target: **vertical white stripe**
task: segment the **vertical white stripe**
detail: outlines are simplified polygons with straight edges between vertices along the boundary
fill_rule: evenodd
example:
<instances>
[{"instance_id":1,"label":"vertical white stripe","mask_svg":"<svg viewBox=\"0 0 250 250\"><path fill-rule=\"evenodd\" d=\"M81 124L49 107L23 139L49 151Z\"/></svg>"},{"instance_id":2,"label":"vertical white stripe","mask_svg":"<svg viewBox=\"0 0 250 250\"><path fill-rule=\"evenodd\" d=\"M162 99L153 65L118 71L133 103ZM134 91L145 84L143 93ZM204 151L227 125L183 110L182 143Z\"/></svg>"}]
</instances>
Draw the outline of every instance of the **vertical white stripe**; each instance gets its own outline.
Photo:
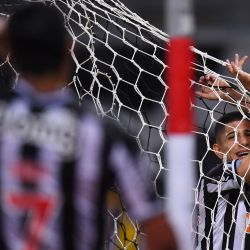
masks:
<instances>
[{"instance_id":1,"label":"vertical white stripe","mask_svg":"<svg viewBox=\"0 0 250 250\"><path fill-rule=\"evenodd\" d=\"M237 218L236 223L235 231L234 244L233 249L244 249L244 242L245 240L244 235L246 219L246 209L243 198L241 197L238 204Z\"/></svg>"},{"instance_id":2,"label":"vertical white stripe","mask_svg":"<svg viewBox=\"0 0 250 250\"><path fill-rule=\"evenodd\" d=\"M118 143L120 144L114 144L111 151L110 159L110 164L114 171L117 177L122 194L125 200L126 206L130 209L129 211L137 220L142 221L147 219L160 212L155 205L149 200L150 194L147 193L148 188L148 183L143 182L144 180L139 175L139 163L135 156L131 155L126 148L125 145ZM147 182L151 180L148 178Z\"/></svg>"},{"instance_id":3,"label":"vertical white stripe","mask_svg":"<svg viewBox=\"0 0 250 250\"><path fill-rule=\"evenodd\" d=\"M215 224L213 227L213 242L214 250L220 250L222 249L224 226L225 215L228 204L224 199L226 199L227 200L229 196L227 195L222 199L223 198L218 198L218 205L217 212L215 215ZM215 210L214 211L215 213Z\"/></svg>"},{"instance_id":4,"label":"vertical white stripe","mask_svg":"<svg viewBox=\"0 0 250 250\"><path fill-rule=\"evenodd\" d=\"M78 152L79 160L78 164L76 171L77 186L76 201L77 201L76 206L79 217L77 222L78 228L77 236L81 241L76 242L77 249L86 250L93 249L96 242L96 238L98 237L96 230L97 229L96 212L99 208L95 207L97 204L98 192L100 192L100 183L98 183L101 171L102 163L102 159L101 159L103 148L104 137L103 130L97 118L91 116L87 116L82 122L80 130L79 139L79 147L76 147L80 150Z\"/></svg>"},{"instance_id":5,"label":"vertical white stripe","mask_svg":"<svg viewBox=\"0 0 250 250\"><path fill-rule=\"evenodd\" d=\"M192 235L191 237L192 220L191 216L194 198L194 193L192 189L195 187L195 178L194 167L192 161L194 158L194 138L192 134L175 134L173 135L169 135L168 147L167 148L167 166L170 170L167 172L166 179L166 189L167 197L170 197L166 200L168 211L168 215L173 226L176 235L180 250L192 250Z\"/></svg>"},{"instance_id":6,"label":"vertical white stripe","mask_svg":"<svg viewBox=\"0 0 250 250\"><path fill-rule=\"evenodd\" d=\"M198 200L199 203L198 208L199 209L198 214L198 219L197 217L198 223L197 221L198 229L198 244L196 249L198 250L201 249L201 242L205 235L205 218L206 214L205 212L204 189L204 180L202 180L201 185L200 191L198 195L199 195Z\"/></svg>"},{"instance_id":7,"label":"vertical white stripe","mask_svg":"<svg viewBox=\"0 0 250 250\"><path fill-rule=\"evenodd\" d=\"M45 178L40 178L39 183L39 191L48 196L48 197L52 196L55 200L56 204L55 203L55 208L51 217L48 222L49 224L46 229L45 236L43 239L45 245L46 250L58 250L63 249L62 246L61 236L62 226L59 222L59 214L61 211L61 207L63 202L63 197L60 196L61 190L60 183L59 179L61 174L62 168L61 162L63 161L62 157L52 150L48 149L45 144L45 147L39 148L38 161L41 165L45 174Z\"/></svg>"},{"instance_id":8,"label":"vertical white stripe","mask_svg":"<svg viewBox=\"0 0 250 250\"><path fill-rule=\"evenodd\" d=\"M7 205L9 205L6 201L6 196L9 192L19 190L18 183L13 178L13 167L15 163L19 162L20 154L19 156L20 143L10 138L7 143L6 136L9 137L6 133L3 137L4 137L2 146L0 154L1 154L1 178L2 176L1 183L1 188L3 191L2 195L1 200L3 207L3 211L4 215L3 218L3 222L5 226L3 233L9 248L12 249L19 249L22 243L19 237L20 229L18 223L16 223L17 219L16 217L13 217L12 208Z\"/></svg>"}]
</instances>

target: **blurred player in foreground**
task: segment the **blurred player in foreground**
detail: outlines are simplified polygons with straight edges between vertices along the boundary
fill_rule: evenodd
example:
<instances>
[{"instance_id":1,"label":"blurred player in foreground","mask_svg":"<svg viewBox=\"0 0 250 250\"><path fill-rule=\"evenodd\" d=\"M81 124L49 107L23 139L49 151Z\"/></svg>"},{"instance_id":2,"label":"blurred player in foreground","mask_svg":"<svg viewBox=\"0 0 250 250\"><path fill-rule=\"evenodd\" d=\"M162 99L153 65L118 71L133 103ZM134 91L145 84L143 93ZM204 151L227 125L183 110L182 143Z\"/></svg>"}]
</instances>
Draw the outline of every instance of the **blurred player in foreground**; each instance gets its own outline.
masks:
<instances>
[{"instance_id":1,"label":"blurred player in foreground","mask_svg":"<svg viewBox=\"0 0 250 250\"><path fill-rule=\"evenodd\" d=\"M1 100L0 105L0 216L0 250L64 250L84 249L89 250L102 249L103 243L103 238L105 203L105 194L109 185L114 179L120 190L130 215L142 224L142 230L147 236L149 250L176 250L175 238L157 202L151 198L153 193L150 187L150 183L141 171L139 156L134 142L114 125L105 123L89 112L79 107L77 101L67 88L62 90L69 80L71 65L69 49L71 45L71 41L65 29L62 15L54 8L40 4L36 4L19 11L9 17L6 30L3 35L3 46L8 52L11 63L20 75L15 91Z\"/></svg>"}]
</instances>

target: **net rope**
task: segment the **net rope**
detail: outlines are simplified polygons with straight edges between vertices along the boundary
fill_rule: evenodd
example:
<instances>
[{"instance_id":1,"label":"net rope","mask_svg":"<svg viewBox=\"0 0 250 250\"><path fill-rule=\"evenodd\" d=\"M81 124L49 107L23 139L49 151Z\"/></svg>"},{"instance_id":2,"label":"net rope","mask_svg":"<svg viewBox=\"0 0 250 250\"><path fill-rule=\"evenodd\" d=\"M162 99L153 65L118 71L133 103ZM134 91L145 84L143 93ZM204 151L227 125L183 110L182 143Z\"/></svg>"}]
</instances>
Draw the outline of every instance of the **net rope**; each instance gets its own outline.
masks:
<instances>
[{"instance_id":1,"label":"net rope","mask_svg":"<svg viewBox=\"0 0 250 250\"><path fill-rule=\"evenodd\" d=\"M148 155L148 165L144 167L152 172L152 183L159 198L165 198L162 187L163 177L168 173L168 167L164 158L164 150L167 143L167 136L165 136L165 127L168 116L168 110L165 104L165 98L168 90L166 72L168 65L164 62L168 52L169 35L152 25L130 10L119 0L67 0L19 1L15 0L11 5L2 5L0 12L6 13L10 12L23 3L36 2L42 2L56 6L65 18L65 25L69 34L74 39L70 52L75 66L74 73L68 86L74 88L80 101L84 104L92 103L96 111L99 115L117 120L131 136L135 137L142 152ZM192 106L196 115L194 134L202 141L204 150L193 160L198 174L197 186L193 188L195 195L193 216L198 202L198 187L202 179L207 173L211 163L210 158L214 153L211 143L211 134L214 126L220 116L230 111L239 110L246 120L248 109L248 92L238 77L238 73L234 76L230 75L226 68L227 63L193 47L192 49L196 56L193 68L196 74L194 79L190 79L190 85L197 90L203 85L198 80L201 75L212 74L215 78L214 83L207 87L217 97L213 100L209 100L196 96ZM141 236L140 227L136 222L131 220L120 200L119 196L115 190L111 196L112 204L119 204L118 207L108 207L107 213L108 227L105 245L106 249L139 249L138 243ZM8 59L0 64L2 77L7 79L11 74L18 75L11 66ZM237 98L231 96L227 93L227 89L221 88L217 83L221 78L238 94ZM221 90L227 98L219 96ZM198 234L195 227L193 229L194 236ZM223 158L223 163L227 161L226 153ZM217 183L219 188L222 182L218 180ZM176 100L181 101L177 95ZM237 143L237 135L234 142Z\"/></svg>"}]
</instances>

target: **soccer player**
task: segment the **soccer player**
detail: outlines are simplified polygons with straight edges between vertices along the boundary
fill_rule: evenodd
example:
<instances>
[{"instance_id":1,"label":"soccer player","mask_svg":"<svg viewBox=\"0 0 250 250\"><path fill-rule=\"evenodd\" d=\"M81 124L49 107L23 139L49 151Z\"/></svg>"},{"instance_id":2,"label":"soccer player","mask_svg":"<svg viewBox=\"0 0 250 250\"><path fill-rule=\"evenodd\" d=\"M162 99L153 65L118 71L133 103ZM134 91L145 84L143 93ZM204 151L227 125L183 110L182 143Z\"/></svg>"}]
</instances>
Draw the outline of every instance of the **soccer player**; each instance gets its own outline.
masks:
<instances>
[{"instance_id":1,"label":"soccer player","mask_svg":"<svg viewBox=\"0 0 250 250\"><path fill-rule=\"evenodd\" d=\"M241 112L231 112L221 117L216 124L214 132L215 134L215 142L212 147L215 153L224 163L213 168L207 175L203 176L198 187L198 217L196 233L196 249L206 249L221 250L228 249L232 250L245 249L250 249L249 241L250 217L250 184L250 170L249 166L250 162L250 121L242 116Z\"/></svg>"},{"instance_id":2,"label":"soccer player","mask_svg":"<svg viewBox=\"0 0 250 250\"><path fill-rule=\"evenodd\" d=\"M19 74L19 78L16 89L0 101L0 250L94 250L103 248L105 201L105 194L109 185L115 181L120 190L130 215L142 224L142 231L147 235L149 250L176 250L176 244L173 234L159 205L152 197L153 191L141 170L137 146L131 139L115 126L100 120L93 114L81 108L68 88L62 89L68 81L71 65L69 49L71 42L65 29L63 17L55 8L39 4L34 4L22 10L18 11L9 18L5 35L10 61Z\"/></svg>"}]
</instances>

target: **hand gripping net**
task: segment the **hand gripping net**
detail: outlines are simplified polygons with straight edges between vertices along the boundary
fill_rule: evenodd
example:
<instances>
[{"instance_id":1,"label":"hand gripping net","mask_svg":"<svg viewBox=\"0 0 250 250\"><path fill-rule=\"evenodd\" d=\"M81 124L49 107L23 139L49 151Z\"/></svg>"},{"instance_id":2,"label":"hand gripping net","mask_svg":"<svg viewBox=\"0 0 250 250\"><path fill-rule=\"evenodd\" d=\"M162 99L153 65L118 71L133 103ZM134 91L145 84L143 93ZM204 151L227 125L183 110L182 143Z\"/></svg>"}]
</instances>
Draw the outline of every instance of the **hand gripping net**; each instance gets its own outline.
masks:
<instances>
[{"instance_id":1,"label":"hand gripping net","mask_svg":"<svg viewBox=\"0 0 250 250\"><path fill-rule=\"evenodd\" d=\"M151 171L153 183L156 193L161 198L165 196L162 190L163 177L167 174L168 170L163 152L167 143L167 138L165 134L165 127L168 116L168 110L165 104L165 100L168 89L166 71L168 67L165 62L167 57L169 36L134 13L118 0L66 0L22 1L3 1L0 11L4 13L10 13L23 5L32 2L42 2L56 6L65 18L65 25L69 34L74 41L70 51L74 65L74 74L68 85L74 88L80 101L87 104L91 103L99 115L117 120L131 136L135 137L142 152L148 155L148 165L144 167ZM242 95L242 99L237 100L230 98L226 101L218 95L218 99L213 101L196 97L192 105L196 115L194 135L195 133L201 149L194 160L198 175L197 185L194 189L195 196L194 205L194 217L196 207L199 202L197 198L198 188L201 178L205 176L214 161L210 137L214 125L222 114L234 110L239 110L246 117L242 109L248 104L245 97L248 93L237 77L230 76L225 68L226 63L194 48L190 48L196 54L196 61L192 63L196 74L195 79L190 79L190 85L197 89L202 85L197 81L200 76L208 73L227 81L229 85ZM110 196L110 204L107 211L107 221L108 227L105 245L107 249L139 249L138 244L141 235L139 225L131 220L121 202L118 194L115 190ZM14 71L7 58L1 65L2 78L7 80ZM216 94L219 90L215 83L208 87ZM194 226L193 233L197 236L197 231ZM176 101L182 101L176 95ZM114 208L113 204L118 204Z\"/></svg>"}]
</instances>

